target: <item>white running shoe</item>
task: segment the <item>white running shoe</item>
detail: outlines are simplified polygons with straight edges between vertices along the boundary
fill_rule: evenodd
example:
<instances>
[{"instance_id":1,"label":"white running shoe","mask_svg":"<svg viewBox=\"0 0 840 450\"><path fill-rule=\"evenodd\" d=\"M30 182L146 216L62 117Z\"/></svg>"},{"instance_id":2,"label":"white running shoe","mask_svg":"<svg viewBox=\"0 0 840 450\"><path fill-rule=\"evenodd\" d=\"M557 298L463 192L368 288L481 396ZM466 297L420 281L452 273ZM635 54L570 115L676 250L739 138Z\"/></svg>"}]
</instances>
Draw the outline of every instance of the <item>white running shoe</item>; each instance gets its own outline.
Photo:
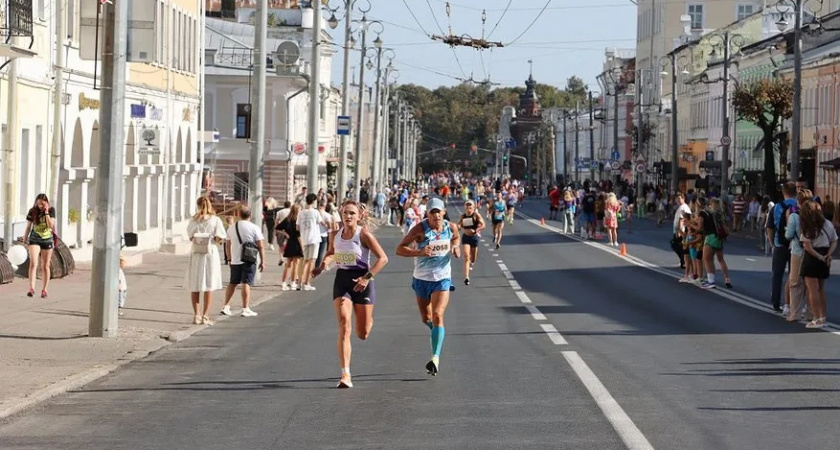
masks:
<instances>
[{"instance_id":1,"label":"white running shoe","mask_svg":"<svg viewBox=\"0 0 840 450\"><path fill-rule=\"evenodd\" d=\"M291 282L290 285L290 290L299 290L299 285L295 282Z\"/></svg>"},{"instance_id":2,"label":"white running shoe","mask_svg":"<svg viewBox=\"0 0 840 450\"><path fill-rule=\"evenodd\" d=\"M781 316L782 315L788 318L790 312L789 305L785 304L782 310Z\"/></svg>"},{"instance_id":3,"label":"white running shoe","mask_svg":"<svg viewBox=\"0 0 840 450\"><path fill-rule=\"evenodd\" d=\"M258 315L258 314L259 313L255 312L249 308L246 308L242 310L241 315L243 317L254 317Z\"/></svg>"},{"instance_id":4,"label":"white running shoe","mask_svg":"<svg viewBox=\"0 0 840 450\"><path fill-rule=\"evenodd\" d=\"M679 279L679 283L688 283L692 281L689 278L683 277Z\"/></svg>"},{"instance_id":5,"label":"white running shoe","mask_svg":"<svg viewBox=\"0 0 840 450\"><path fill-rule=\"evenodd\" d=\"M221 311L219 312L223 315L227 316L231 316L232 314L229 305L225 305Z\"/></svg>"},{"instance_id":6,"label":"white running shoe","mask_svg":"<svg viewBox=\"0 0 840 450\"><path fill-rule=\"evenodd\" d=\"M317 289L313 286L308 284L306 284L302 286L302 290L307 291L314 291Z\"/></svg>"},{"instance_id":7,"label":"white running shoe","mask_svg":"<svg viewBox=\"0 0 840 450\"><path fill-rule=\"evenodd\" d=\"M280 286L281 291L287 291L291 288L289 286L286 282L282 282Z\"/></svg>"}]
</instances>

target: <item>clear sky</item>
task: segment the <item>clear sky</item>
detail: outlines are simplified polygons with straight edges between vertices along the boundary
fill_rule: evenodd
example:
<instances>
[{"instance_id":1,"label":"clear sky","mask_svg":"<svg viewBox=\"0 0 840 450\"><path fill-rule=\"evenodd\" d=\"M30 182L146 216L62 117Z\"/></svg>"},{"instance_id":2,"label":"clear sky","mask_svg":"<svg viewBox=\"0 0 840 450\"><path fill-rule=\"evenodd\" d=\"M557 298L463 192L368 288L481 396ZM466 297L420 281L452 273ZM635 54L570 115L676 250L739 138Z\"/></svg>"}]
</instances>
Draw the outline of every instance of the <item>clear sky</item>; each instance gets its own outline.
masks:
<instances>
[{"instance_id":1,"label":"clear sky","mask_svg":"<svg viewBox=\"0 0 840 450\"><path fill-rule=\"evenodd\" d=\"M460 83L459 79L489 80L504 86L523 86L529 71L528 59L533 60L534 77L538 82L562 87L569 76L578 75L593 89L597 89L595 78L602 70L605 47L635 48L636 6L628 0L551 0L540 15L547 0L451 0L448 18L445 0L371 0L368 18L382 21L385 29L380 38L397 54L393 64L399 71L398 84L415 83L432 88L443 85L451 86ZM490 41L501 41L506 47L481 51L463 47L451 48L444 43L431 41L427 34L449 34L450 25L454 35L468 35L478 39L482 36L482 10L486 10L485 37ZM333 65L333 84L341 83L342 55L340 51ZM337 43L343 43L343 22L332 34ZM351 53L351 65L357 68L359 64L359 51ZM357 7L367 5L367 0L356 0ZM360 19L361 13L354 12L354 19ZM338 5L344 2L333 0L331 5ZM370 32L368 42L374 39Z\"/></svg>"}]
</instances>

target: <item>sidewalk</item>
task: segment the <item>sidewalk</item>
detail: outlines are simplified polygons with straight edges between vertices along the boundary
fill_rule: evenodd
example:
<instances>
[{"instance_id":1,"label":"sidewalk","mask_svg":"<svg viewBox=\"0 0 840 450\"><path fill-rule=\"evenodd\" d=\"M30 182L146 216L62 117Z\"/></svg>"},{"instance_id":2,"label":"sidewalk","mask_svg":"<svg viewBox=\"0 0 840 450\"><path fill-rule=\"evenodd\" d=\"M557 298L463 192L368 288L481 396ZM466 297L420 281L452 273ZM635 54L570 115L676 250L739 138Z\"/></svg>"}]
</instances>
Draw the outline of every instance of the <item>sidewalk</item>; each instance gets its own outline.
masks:
<instances>
[{"instance_id":1,"label":"sidewalk","mask_svg":"<svg viewBox=\"0 0 840 450\"><path fill-rule=\"evenodd\" d=\"M155 252L145 254L142 265L125 269L128 286L128 295L123 317L119 318L118 338L88 338L88 321L91 263L77 264L75 273L63 279L53 280L50 285L50 296L46 299L26 297L27 280L19 277L12 283L0 286L0 295L6 312L0 318L0 402L0 420L48 398L79 387L114 370L122 364L141 358L174 342L184 339L206 327L192 324L193 316L188 293L182 289L188 257ZM252 291L252 307L279 295L278 252L268 251L266 270L261 281ZM214 320L224 319L217 314L223 302L223 290L215 293L211 310ZM240 309L238 291L232 302L234 313ZM229 267L223 265L223 279L228 280Z\"/></svg>"}]
</instances>

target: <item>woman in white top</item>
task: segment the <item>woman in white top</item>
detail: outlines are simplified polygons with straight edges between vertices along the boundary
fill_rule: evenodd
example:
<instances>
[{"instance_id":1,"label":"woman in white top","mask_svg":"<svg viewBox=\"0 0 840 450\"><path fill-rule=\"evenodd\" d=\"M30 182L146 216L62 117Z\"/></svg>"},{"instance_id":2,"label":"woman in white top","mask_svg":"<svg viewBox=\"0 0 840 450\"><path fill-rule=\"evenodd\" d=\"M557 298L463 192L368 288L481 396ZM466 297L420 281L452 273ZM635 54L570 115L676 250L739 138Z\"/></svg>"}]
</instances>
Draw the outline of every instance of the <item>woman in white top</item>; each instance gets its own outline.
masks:
<instances>
[{"instance_id":1,"label":"woman in white top","mask_svg":"<svg viewBox=\"0 0 840 450\"><path fill-rule=\"evenodd\" d=\"M802 204L799 214L800 218L801 234L799 238L805 252L803 258L800 271L800 275L804 278L809 296L809 302L814 318L805 326L809 328L823 328L826 324L826 304L825 281L830 275L830 267L833 253L836 248L838 237L835 229L831 222L825 219L819 205L814 201L806 201Z\"/></svg>"},{"instance_id":2,"label":"woman in white top","mask_svg":"<svg viewBox=\"0 0 840 450\"><path fill-rule=\"evenodd\" d=\"M225 229L221 220L216 215L209 198L202 196L197 201L197 211L190 221L187 227L187 233L192 245L189 266L185 282L185 288L191 292L191 299L194 312L194 324L213 325L208 314L212 297L212 292L222 288L222 279L220 258L217 244L221 243L226 237ZM201 313L199 313L200 296L203 292L204 304Z\"/></svg>"}]
</instances>

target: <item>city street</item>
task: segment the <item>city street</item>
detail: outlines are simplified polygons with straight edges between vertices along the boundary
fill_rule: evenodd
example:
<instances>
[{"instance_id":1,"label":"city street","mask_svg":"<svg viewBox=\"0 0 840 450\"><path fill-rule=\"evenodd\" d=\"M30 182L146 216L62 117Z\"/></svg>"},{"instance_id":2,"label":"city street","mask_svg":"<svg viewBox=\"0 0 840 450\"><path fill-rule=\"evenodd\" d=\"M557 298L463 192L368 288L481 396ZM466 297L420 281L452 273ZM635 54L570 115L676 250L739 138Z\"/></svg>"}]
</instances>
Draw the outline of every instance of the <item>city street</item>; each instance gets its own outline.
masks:
<instances>
[{"instance_id":1,"label":"city street","mask_svg":"<svg viewBox=\"0 0 840 450\"><path fill-rule=\"evenodd\" d=\"M457 282L446 317L447 336L439 375L431 379L423 369L429 354L429 332L420 321L410 289L411 260L395 257L377 280L376 324L368 342L353 341L354 390L335 390L339 368L335 351L336 320L329 297L334 271L315 281L318 291L292 293L298 301L268 302L258 307L258 318L232 318L125 367L106 378L12 418L0 426L0 446L4 449L122 449L455 448L680 449L771 448L834 448L840 416L840 360L835 353L840 335L786 324L781 318L718 294L682 285L664 274L521 219L507 228L500 251L483 248L469 287L463 286L459 261L453 271ZM377 233L390 255L400 237L394 228L381 228ZM761 271L742 269L757 275L742 283L738 272L735 292L751 296ZM634 230L633 238L650 239L648 252L654 252L655 232ZM634 251L633 257L654 259L660 256ZM829 321L838 316L830 308Z\"/></svg>"}]
</instances>

